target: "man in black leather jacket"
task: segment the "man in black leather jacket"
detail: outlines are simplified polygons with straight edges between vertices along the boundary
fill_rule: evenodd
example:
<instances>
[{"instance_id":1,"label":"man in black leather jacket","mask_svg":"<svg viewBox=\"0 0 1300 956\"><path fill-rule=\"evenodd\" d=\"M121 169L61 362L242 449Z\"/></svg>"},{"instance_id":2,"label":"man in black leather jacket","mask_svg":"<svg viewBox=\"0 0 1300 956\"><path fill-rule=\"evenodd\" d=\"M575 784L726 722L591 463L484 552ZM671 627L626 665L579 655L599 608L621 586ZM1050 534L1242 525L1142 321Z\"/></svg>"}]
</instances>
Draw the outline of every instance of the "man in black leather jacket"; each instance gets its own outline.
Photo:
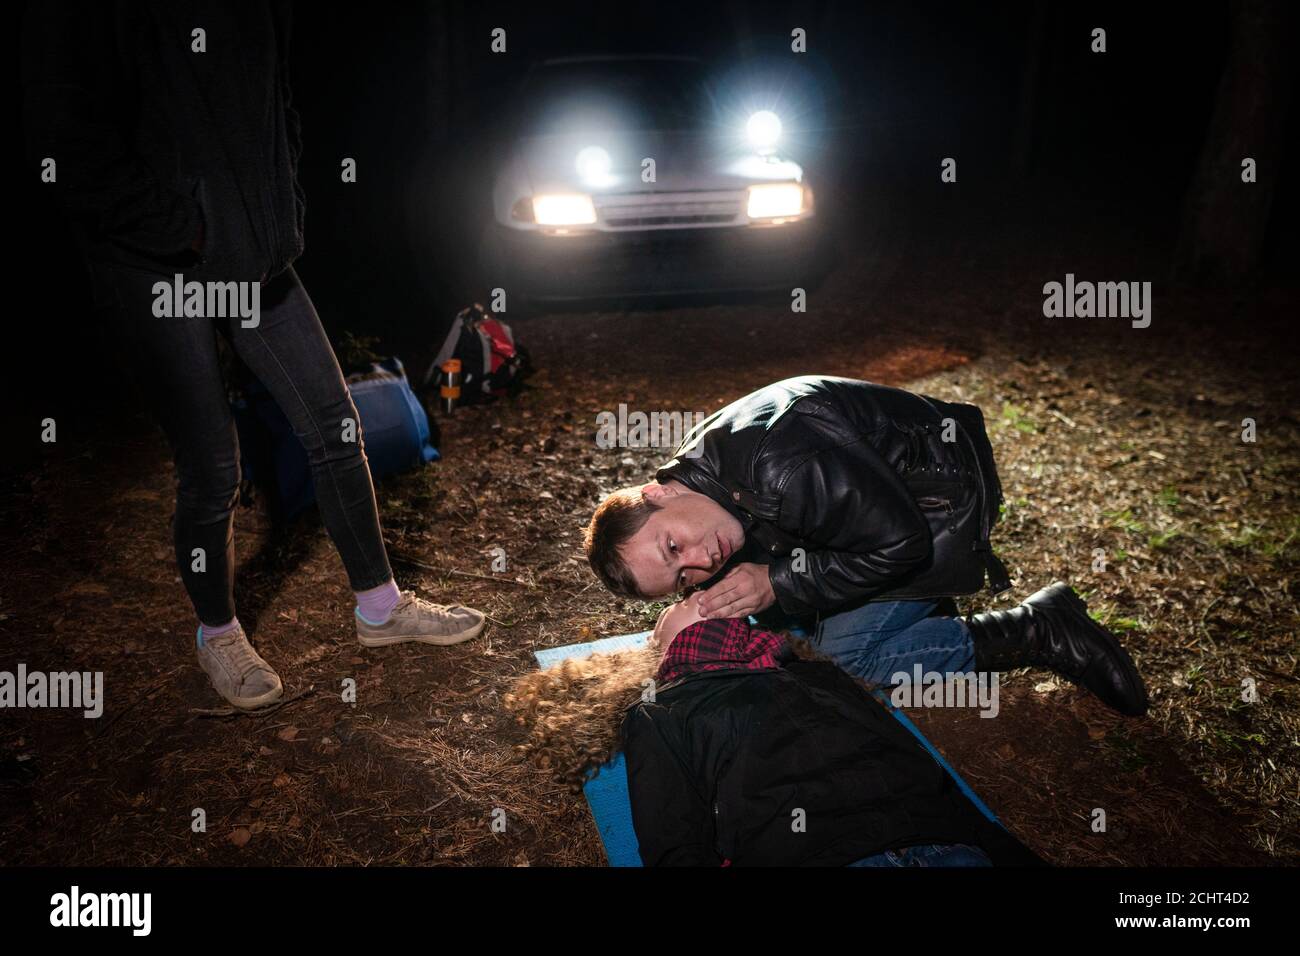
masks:
<instances>
[{"instance_id":1,"label":"man in black leather jacket","mask_svg":"<svg viewBox=\"0 0 1300 956\"><path fill-rule=\"evenodd\" d=\"M988 581L998 592L1010 586L1005 570L992 551L988 535L998 516L1002 493L980 410L974 406L949 403L870 382L808 375L769 385L723 408L693 429L653 483L612 493L600 504L587 529L584 543L593 570L614 593L651 599L689 588L707 590L700 607L712 618L762 614L811 623L817 646L853 675L882 684L919 663L926 671L947 674L1040 665L1076 682L1125 715L1141 715L1147 708L1147 692L1129 656L1110 633L1090 619L1082 600L1064 583L1052 584L1014 608L962 619L942 614L941 601L976 592Z\"/></svg>"}]
</instances>

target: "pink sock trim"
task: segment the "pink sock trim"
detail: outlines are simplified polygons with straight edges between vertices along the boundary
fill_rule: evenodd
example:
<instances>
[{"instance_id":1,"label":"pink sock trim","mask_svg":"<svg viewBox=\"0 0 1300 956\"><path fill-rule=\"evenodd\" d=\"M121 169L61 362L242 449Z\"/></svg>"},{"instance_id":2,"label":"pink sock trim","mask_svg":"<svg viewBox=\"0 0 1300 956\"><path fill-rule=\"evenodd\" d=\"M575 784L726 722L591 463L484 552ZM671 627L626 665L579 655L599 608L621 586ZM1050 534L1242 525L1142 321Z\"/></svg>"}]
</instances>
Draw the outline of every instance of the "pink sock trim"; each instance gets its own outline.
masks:
<instances>
[{"instance_id":1,"label":"pink sock trim","mask_svg":"<svg viewBox=\"0 0 1300 956\"><path fill-rule=\"evenodd\" d=\"M400 592L394 580L390 580L384 584L374 588L359 592L354 592L357 603L357 613L368 624L381 625L387 622L400 597Z\"/></svg>"},{"instance_id":2,"label":"pink sock trim","mask_svg":"<svg viewBox=\"0 0 1300 956\"><path fill-rule=\"evenodd\" d=\"M209 626L201 623L200 630L204 639L222 635L238 629L240 627L237 617L232 619L228 623L217 626Z\"/></svg>"}]
</instances>

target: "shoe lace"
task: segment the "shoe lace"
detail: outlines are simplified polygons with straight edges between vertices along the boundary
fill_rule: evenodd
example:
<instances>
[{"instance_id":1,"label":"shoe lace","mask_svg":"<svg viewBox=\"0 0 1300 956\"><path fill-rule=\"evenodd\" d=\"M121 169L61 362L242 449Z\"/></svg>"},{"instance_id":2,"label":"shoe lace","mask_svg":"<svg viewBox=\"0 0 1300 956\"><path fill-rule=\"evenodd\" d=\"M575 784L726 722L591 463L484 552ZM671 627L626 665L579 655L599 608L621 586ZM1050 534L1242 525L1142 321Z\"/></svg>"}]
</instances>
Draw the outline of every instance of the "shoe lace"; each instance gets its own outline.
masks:
<instances>
[{"instance_id":1,"label":"shoe lace","mask_svg":"<svg viewBox=\"0 0 1300 956\"><path fill-rule=\"evenodd\" d=\"M223 655L235 670L241 682L245 680L252 672L263 670L264 666L245 637L238 634L234 634L226 640L217 644Z\"/></svg>"},{"instance_id":2,"label":"shoe lace","mask_svg":"<svg viewBox=\"0 0 1300 956\"><path fill-rule=\"evenodd\" d=\"M446 616L451 609L451 605L437 604L421 598L410 592L406 592L403 596L403 600L399 603L399 607L403 604L409 603L414 605L418 616L422 618L436 619Z\"/></svg>"}]
</instances>

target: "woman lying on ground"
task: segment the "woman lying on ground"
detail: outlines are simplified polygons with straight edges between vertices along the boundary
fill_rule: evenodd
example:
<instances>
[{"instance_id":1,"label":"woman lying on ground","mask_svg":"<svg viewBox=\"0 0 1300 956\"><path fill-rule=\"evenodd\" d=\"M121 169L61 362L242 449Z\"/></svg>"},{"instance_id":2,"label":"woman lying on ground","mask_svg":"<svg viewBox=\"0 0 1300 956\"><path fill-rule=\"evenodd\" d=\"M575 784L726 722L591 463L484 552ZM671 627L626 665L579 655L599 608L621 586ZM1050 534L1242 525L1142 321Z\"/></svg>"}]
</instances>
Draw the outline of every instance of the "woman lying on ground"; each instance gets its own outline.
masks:
<instances>
[{"instance_id":1,"label":"woman lying on ground","mask_svg":"<svg viewBox=\"0 0 1300 956\"><path fill-rule=\"evenodd\" d=\"M1040 865L1044 862L976 807L922 745L864 686L796 638L760 629L739 618L702 620L696 595L664 609L647 649L570 661L523 678L505 701L530 732L524 750L575 786L620 748L626 757L632 817L645 865L696 865L949 866Z\"/></svg>"}]
</instances>

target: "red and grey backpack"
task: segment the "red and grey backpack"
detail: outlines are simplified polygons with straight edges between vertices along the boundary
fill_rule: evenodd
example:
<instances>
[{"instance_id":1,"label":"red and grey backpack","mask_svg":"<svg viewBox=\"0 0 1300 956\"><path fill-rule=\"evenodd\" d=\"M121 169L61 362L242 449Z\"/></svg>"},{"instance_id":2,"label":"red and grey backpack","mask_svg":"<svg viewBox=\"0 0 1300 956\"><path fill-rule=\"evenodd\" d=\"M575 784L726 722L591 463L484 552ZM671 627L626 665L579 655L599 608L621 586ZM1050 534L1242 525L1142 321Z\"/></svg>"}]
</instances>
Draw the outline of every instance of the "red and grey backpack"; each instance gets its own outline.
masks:
<instances>
[{"instance_id":1,"label":"red and grey backpack","mask_svg":"<svg viewBox=\"0 0 1300 956\"><path fill-rule=\"evenodd\" d=\"M476 303L461 310L456 316L440 350L430 366L423 383L426 388L437 384L440 368L450 358L460 359L462 372L461 404L473 404L492 401L504 395L514 396L522 389L524 380L533 370L527 348L516 343L511 328Z\"/></svg>"}]
</instances>

